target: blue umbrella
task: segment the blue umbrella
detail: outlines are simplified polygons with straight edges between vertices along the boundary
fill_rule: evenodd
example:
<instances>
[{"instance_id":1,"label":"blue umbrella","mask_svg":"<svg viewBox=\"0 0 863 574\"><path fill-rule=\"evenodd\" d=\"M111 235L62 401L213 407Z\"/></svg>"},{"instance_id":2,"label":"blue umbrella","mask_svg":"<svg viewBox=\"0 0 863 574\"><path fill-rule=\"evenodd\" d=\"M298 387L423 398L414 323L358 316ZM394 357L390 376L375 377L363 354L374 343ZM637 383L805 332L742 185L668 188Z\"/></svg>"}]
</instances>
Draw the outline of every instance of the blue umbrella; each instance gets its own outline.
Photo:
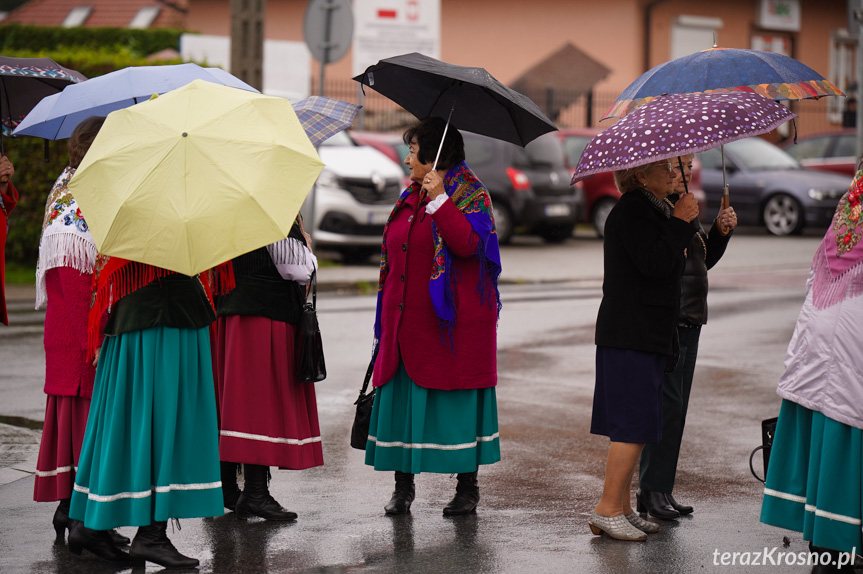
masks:
<instances>
[{"instance_id":1,"label":"blue umbrella","mask_svg":"<svg viewBox=\"0 0 863 574\"><path fill-rule=\"evenodd\" d=\"M111 112L147 100L154 94L163 94L198 79L255 92L259 91L219 68L203 68L195 64L188 63L179 65L130 67L69 86L60 93L44 98L20 123L12 135L29 135L52 140L68 138L78 123L91 116L105 117Z\"/></svg>"},{"instance_id":2,"label":"blue umbrella","mask_svg":"<svg viewBox=\"0 0 863 574\"><path fill-rule=\"evenodd\" d=\"M773 100L790 100L813 99L831 95L838 96L844 95L835 85L807 66L783 54L754 50L715 47L688 55L661 64L644 73L621 93L601 119L624 116L637 107L663 94L710 92L753 92Z\"/></svg>"}]
</instances>

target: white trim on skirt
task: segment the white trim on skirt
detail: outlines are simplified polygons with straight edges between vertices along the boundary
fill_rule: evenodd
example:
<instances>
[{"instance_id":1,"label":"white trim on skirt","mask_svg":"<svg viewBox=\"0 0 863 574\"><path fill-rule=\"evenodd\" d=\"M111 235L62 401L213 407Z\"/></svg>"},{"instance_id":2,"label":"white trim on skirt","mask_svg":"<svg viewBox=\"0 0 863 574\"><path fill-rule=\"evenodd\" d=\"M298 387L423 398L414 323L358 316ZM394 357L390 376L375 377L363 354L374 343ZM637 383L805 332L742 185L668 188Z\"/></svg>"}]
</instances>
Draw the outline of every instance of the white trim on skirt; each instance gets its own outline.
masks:
<instances>
[{"instance_id":1,"label":"white trim on skirt","mask_svg":"<svg viewBox=\"0 0 863 574\"><path fill-rule=\"evenodd\" d=\"M220 480L215 482L205 483L175 484L164 486L153 486L150 490L135 492L126 492L109 495L99 495L90 493L89 488L81 486L76 483L73 490L87 495L88 499L97 502L111 502L122 499L128 499L145 498L151 496L154 491L159 494L164 494L173 491L207 490L208 489L221 488L222 484Z\"/></svg>"},{"instance_id":2,"label":"white trim on skirt","mask_svg":"<svg viewBox=\"0 0 863 574\"><path fill-rule=\"evenodd\" d=\"M490 442L499 438L499 432L495 432L492 436L477 437L476 441L453 445L444 445L432 443L405 443L400 441L386 442L378 441L376 436L369 436L368 440L375 443L377 447L392 447L412 449L455 450L461 450L475 448L479 442Z\"/></svg>"}]
</instances>

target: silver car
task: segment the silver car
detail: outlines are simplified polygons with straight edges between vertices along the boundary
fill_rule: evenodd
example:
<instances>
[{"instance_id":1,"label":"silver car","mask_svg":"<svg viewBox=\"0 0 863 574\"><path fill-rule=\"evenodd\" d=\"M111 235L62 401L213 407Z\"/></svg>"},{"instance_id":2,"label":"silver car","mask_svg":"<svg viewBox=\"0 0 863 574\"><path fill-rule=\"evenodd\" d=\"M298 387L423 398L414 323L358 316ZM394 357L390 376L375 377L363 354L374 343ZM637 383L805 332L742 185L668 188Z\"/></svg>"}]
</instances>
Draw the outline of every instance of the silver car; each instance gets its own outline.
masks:
<instances>
[{"instance_id":1,"label":"silver car","mask_svg":"<svg viewBox=\"0 0 863 574\"><path fill-rule=\"evenodd\" d=\"M346 262L364 261L371 255L380 251L383 229L394 205L402 190L403 174L401 167L383 154L370 146L356 145L343 131L323 143L318 150L325 167L319 177L315 188L304 203L301 211L306 218L312 218L312 193L314 193L314 227L313 238L316 246L338 251Z\"/></svg>"},{"instance_id":2,"label":"silver car","mask_svg":"<svg viewBox=\"0 0 863 574\"><path fill-rule=\"evenodd\" d=\"M735 210L741 225L764 225L771 234L782 236L801 233L806 226L826 229L832 219L838 200L848 189L852 178L831 173L805 169L789 154L763 139L754 137L725 144L725 163L731 203ZM702 187L707 195L708 213L704 220L712 219L719 210L722 192L722 165L720 149L715 148L698 154L702 167Z\"/></svg>"}]
</instances>

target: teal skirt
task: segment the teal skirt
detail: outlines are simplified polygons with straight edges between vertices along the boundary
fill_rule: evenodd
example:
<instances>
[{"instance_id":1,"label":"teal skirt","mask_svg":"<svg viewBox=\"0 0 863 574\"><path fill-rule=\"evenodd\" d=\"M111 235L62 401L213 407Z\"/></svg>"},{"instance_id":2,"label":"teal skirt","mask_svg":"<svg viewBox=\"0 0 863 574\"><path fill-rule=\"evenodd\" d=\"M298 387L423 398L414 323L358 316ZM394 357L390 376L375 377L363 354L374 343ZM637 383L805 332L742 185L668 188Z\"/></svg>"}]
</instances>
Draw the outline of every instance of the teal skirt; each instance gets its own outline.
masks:
<instances>
[{"instance_id":1,"label":"teal skirt","mask_svg":"<svg viewBox=\"0 0 863 574\"><path fill-rule=\"evenodd\" d=\"M500 451L495 388L444 391L420 387L410 379L401 363L393 379L376 389L372 410L365 462L377 470L394 471L417 474L424 472L447 473L466 473L476 471L479 464L492 464L500 460Z\"/></svg>"},{"instance_id":2,"label":"teal skirt","mask_svg":"<svg viewBox=\"0 0 863 574\"><path fill-rule=\"evenodd\" d=\"M863 523L863 436L863 430L839 422L787 400L783 400L770 457L760 521L767 524L802 532L804 540L809 540L815 546L846 552L856 548L858 553L863 547L860 528Z\"/></svg>"},{"instance_id":3,"label":"teal skirt","mask_svg":"<svg viewBox=\"0 0 863 574\"><path fill-rule=\"evenodd\" d=\"M208 329L179 329L167 327L155 327L105 338L102 348L69 514L90 528L102 530L122 526L142 526L167 519L215 516L224 514L220 477L217 422Z\"/></svg>"}]
</instances>

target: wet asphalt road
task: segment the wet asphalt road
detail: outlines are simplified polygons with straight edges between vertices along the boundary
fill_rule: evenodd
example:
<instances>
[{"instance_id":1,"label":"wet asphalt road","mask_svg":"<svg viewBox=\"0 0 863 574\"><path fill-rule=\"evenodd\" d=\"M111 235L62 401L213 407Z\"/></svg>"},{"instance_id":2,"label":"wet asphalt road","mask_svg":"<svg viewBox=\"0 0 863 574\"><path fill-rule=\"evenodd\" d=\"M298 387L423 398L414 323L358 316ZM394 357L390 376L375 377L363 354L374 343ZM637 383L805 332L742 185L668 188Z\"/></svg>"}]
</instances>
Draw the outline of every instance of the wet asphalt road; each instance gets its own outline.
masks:
<instances>
[{"instance_id":1,"label":"wet asphalt road","mask_svg":"<svg viewBox=\"0 0 863 574\"><path fill-rule=\"evenodd\" d=\"M661 521L662 530L644 543L623 543L590 534L585 521L601 490L607 439L589 434L594 369L593 323L600 298L601 242L582 237L551 248L528 242L504 249L504 309L499 330L499 410L502 462L480 470L481 501L476 515L445 519L440 511L452 495L456 479L441 475L417 476L417 497L409 516L390 518L382 513L392 489L392 475L364 467L362 454L347 445L353 405L367 363L374 298L339 294L318 298L330 377L317 385L325 466L300 472L274 471L271 490L277 499L300 516L296 523L241 522L232 515L182 521L182 530L168 534L180 550L201 560L200 572L505 572L658 572L808 572L810 567L785 565L779 553L806 551L801 535L760 524L760 487L748 469L749 452L760 442L760 420L777 414L779 402L774 389L804 291L806 272L819 237L773 238L754 233L735 237L724 260L711 273L710 322L704 329L675 493L679 501L695 505L695 514L678 521ZM39 421L43 409L41 332L19 304L11 329L0 331L0 417L0 451L0 572L113 572L91 556L73 557L64 545L54 545L50 521L55 505L31 502L38 434L10 416ZM330 272L331 281L365 281L374 276L374 267ZM768 550L767 566L739 565ZM721 565L724 552L741 552L735 565Z\"/></svg>"}]
</instances>

